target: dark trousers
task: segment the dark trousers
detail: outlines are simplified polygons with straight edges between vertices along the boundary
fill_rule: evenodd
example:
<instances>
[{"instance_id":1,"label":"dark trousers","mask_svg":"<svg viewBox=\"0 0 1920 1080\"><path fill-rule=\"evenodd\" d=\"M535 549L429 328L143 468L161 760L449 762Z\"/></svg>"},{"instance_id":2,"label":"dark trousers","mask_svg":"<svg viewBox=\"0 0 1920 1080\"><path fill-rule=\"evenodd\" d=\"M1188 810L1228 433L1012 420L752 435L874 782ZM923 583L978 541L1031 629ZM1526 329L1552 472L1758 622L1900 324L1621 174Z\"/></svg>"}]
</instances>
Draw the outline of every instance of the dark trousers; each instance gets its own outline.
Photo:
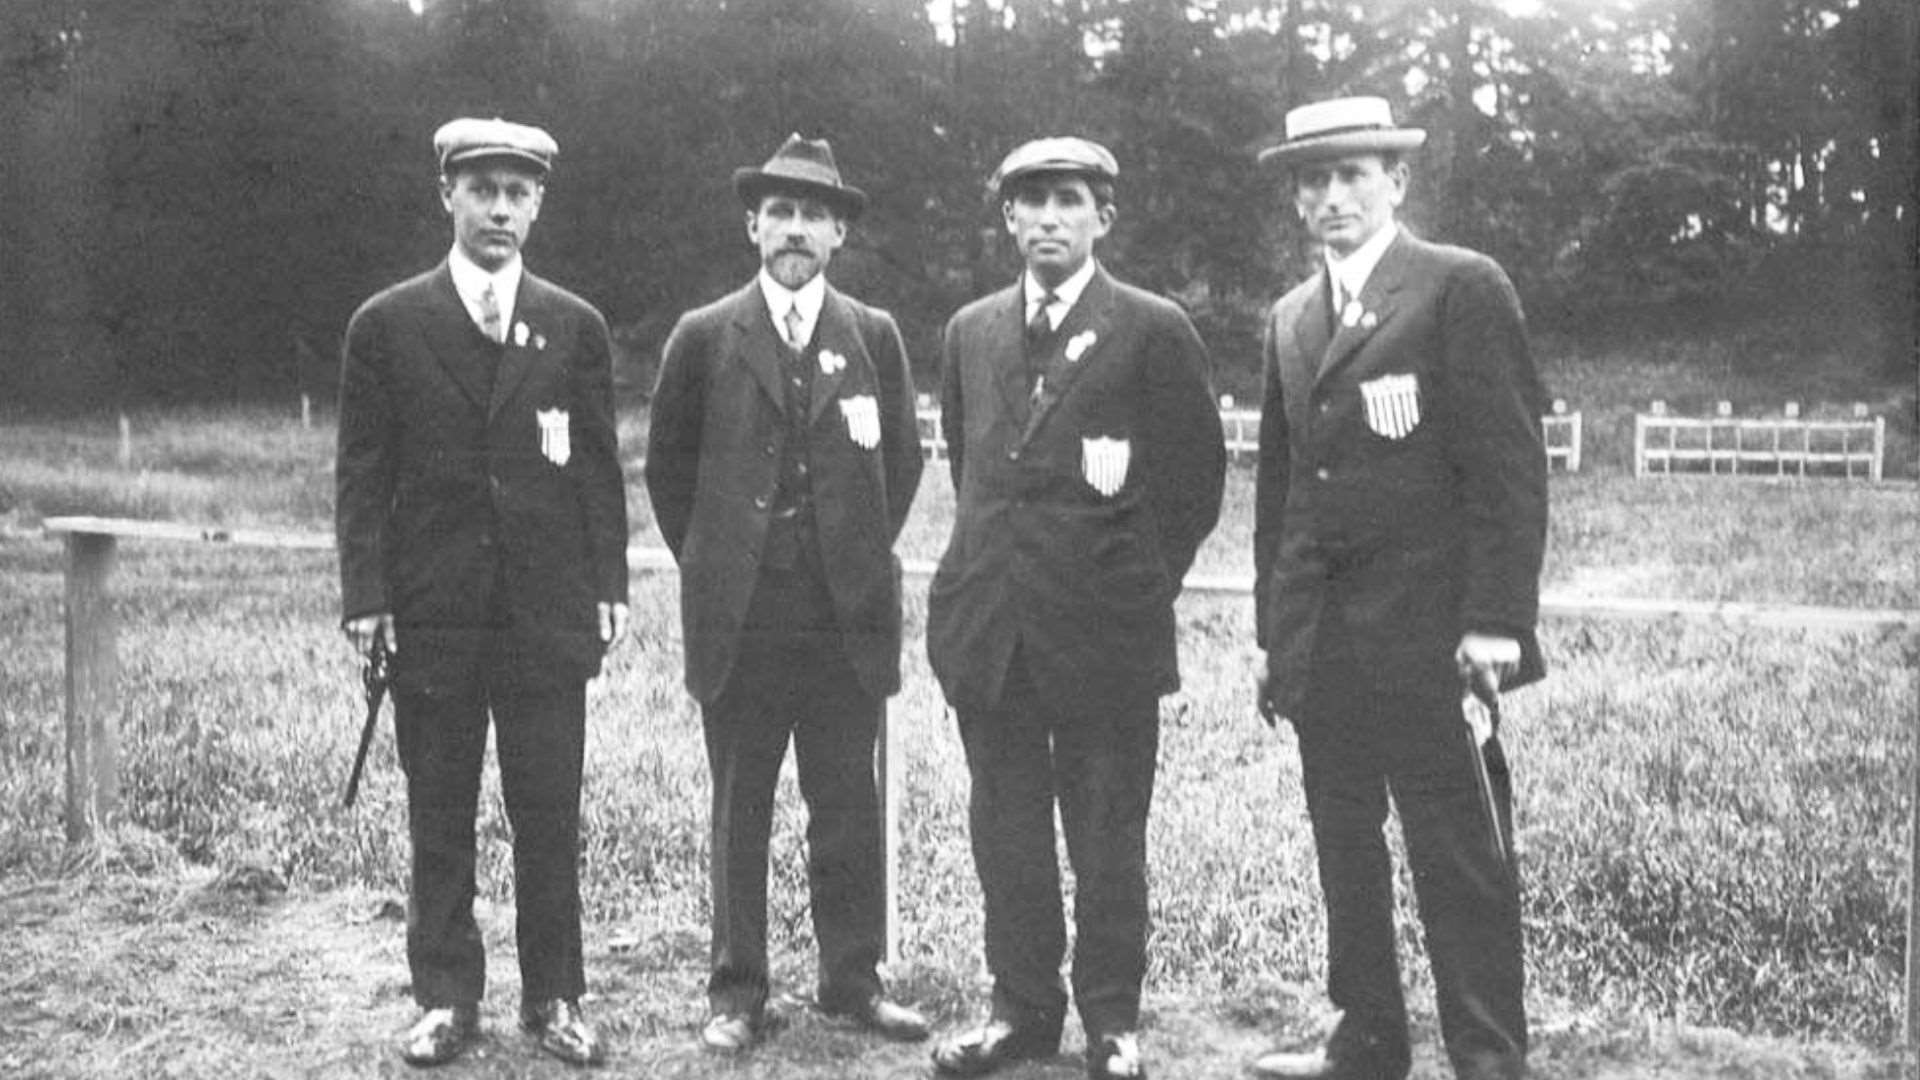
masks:
<instances>
[{"instance_id":1,"label":"dark trousers","mask_svg":"<svg viewBox=\"0 0 1920 1080\"><path fill-rule=\"evenodd\" d=\"M483 943L471 909L476 891L475 820L490 713L505 807L513 835L514 886L517 909L516 942L525 1001L578 997L584 992L578 862L584 730L584 683L556 683L515 672L513 663L486 664L479 680L455 693L396 692L396 722L398 753L407 778L412 861L407 943L415 999L423 1009L478 1002L486 989Z\"/></svg>"},{"instance_id":2,"label":"dark trousers","mask_svg":"<svg viewBox=\"0 0 1920 1080\"><path fill-rule=\"evenodd\" d=\"M1378 688L1380 674L1350 663L1318 666L1298 724L1306 800L1313 826L1328 917L1329 994L1345 1019L1405 1043L1406 1013L1395 948L1392 877L1384 834L1389 794L1398 812L1430 958L1442 1031L1451 1058L1462 1075L1501 1075L1523 1062L1527 1044L1518 884L1511 860L1497 857L1469 757L1477 752L1462 717L1458 687L1413 691ZM1484 749L1504 836L1511 837L1511 794L1507 763L1496 736Z\"/></svg>"},{"instance_id":3,"label":"dark trousers","mask_svg":"<svg viewBox=\"0 0 1920 1080\"><path fill-rule=\"evenodd\" d=\"M710 1008L717 1013L754 1015L763 1010L768 993L767 926L768 864L771 822L780 768L790 739L795 752L800 791L807 808L808 875L814 929L819 948L819 1002L828 1009L852 1008L881 991L877 970L885 944L882 830L876 778L876 742L885 700L865 692L849 663L819 568L805 560L793 572L767 571L759 577L733 670L721 695L702 709L712 782L712 965L708 988Z\"/></svg>"},{"instance_id":4,"label":"dark trousers","mask_svg":"<svg viewBox=\"0 0 1920 1080\"><path fill-rule=\"evenodd\" d=\"M1158 739L1158 701L1147 693L1117 701L1091 687L1076 688L1077 701L1039 693L1020 652L1016 653L997 707L959 710L958 721L971 779L970 827L974 859L983 890L987 965L994 981L992 1014L1019 1027L1059 1032L1068 1000L1059 975L1066 939L1054 825L1056 799L1076 886L1072 990L1084 1027L1094 1036L1137 1029L1148 925L1146 830L1153 789Z\"/></svg>"}]
</instances>

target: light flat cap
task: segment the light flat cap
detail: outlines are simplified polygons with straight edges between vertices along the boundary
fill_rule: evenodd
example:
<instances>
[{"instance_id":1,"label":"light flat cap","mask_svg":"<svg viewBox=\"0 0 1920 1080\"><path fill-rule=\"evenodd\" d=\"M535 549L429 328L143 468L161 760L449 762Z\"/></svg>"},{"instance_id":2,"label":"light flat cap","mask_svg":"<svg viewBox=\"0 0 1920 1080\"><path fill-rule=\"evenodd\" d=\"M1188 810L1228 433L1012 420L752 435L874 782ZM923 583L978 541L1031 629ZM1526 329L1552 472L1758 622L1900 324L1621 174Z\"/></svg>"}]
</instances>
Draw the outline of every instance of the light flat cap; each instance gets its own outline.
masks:
<instances>
[{"instance_id":1,"label":"light flat cap","mask_svg":"<svg viewBox=\"0 0 1920 1080\"><path fill-rule=\"evenodd\" d=\"M1118 166L1114 155L1102 145L1080 137L1055 136L1032 140L1016 148L1005 157L988 182L989 189L997 196L1002 195L1007 184L1022 177L1046 173L1068 173L1111 182L1118 178Z\"/></svg>"},{"instance_id":2,"label":"light flat cap","mask_svg":"<svg viewBox=\"0 0 1920 1080\"><path fill-rule=\"evenodd\" d=\"M462 163L482 159L507 159L530 166L543 174L551 169L553 159L557 154L557 143L547 132L539 128L498 119L458 118L443 125L436 131L433 141L442 172Z\"/></svg>"},{"instance_id":3,"label":"light flat cap","mask_svg":"<svg viewBox=\"0 0 1920 1080\"><path fill-rule=\"evenodd\" d=\"M1284 141L1259 153L1258 163L1287 167L1305 162L1365 153L1396 153L1416 149L1426 141L1425 129L1396 127L1386 98L1363 96L1332 99L1295 107L1286 114Z\"/></svg>"}]
</instances>

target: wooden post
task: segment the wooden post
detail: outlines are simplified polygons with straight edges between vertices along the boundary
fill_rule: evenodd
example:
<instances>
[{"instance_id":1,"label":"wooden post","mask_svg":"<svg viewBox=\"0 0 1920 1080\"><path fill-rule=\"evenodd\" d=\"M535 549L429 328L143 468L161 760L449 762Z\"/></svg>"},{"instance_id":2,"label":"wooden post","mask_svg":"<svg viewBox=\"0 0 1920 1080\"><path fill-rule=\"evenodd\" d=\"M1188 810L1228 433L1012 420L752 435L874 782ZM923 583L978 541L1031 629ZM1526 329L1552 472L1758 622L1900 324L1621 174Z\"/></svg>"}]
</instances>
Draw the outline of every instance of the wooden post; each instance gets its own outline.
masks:
<instances>
[{"instance_id":1,"label":"wooden post","mask_svg":"<svg viewBox=\"0 0 1920 1080\"><path fill-rule=\"evenodd\" d=\"M301 393L301 425L303 430L311 430L312 422L311 395L305 392Z\"/></svg>"},{"instance_id":2,"label":"wooden post","mask_svg":"<svg viewBox=\"0 0 1920 1080\"><path fill-rule=\"evenodd\" d=\"M893 729L883 705L877 742L878 791L883 817L883 962L889 965L898 965L900 955L899 878L899 858L902 778L898 774L901 767Z\"/></svg>"},{"instance_id":3,"label":"wooden post","mask_svg":"<svg viewBox=\"0 0 1920 1080\"><path fill-rule=\"evenodd\" d=\"M85 842L114 813L118 802L117 669L115 621L107 586L115 561L115 537L99 533L73 532L67 535L68 563L66 581L66 831L69 842Z\"/></svg>"},{"instance_id":4,"label":"wooden post","mask_svg":"<svg viewBox=\"0 0 1920 1080\"><path fill-rule=\"evenodd\" d=\"M124 469L130 467L132 454L131 429L129 417L123 411L118 418L118 427L119 437L117 461L120 467Z\"/></svg>"}]
</instances>

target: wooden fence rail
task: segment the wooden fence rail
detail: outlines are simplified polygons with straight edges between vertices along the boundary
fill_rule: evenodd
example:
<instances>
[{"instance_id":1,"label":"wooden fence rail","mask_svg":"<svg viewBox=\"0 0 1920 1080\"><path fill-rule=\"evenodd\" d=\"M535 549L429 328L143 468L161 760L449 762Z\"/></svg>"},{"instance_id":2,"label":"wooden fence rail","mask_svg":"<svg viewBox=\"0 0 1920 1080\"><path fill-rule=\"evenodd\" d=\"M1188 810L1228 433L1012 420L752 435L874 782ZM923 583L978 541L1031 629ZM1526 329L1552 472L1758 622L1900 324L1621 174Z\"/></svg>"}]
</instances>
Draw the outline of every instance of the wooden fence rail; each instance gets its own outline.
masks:
<instances>
[{"instance_id":1,"label":"wooden fence rail","mask_svg":"<svg viewBox=\"0 0 1920 1080\"><path fill-rule=\"evenodd\" d=\"M212 528L173 523L92 517L46 518L44 531L65 538L68 556L66 572L66 830L69 842L85 841L114 815L118 799L118 671L115 618L110 587L118 539L213 543L286 549L331 550L334 538L324 534ZM1920 631L1920 611L1888 609L1842 609L1793 605L1576 597L1548 594L1542 596L1541 613L1548 618L1677 619L1772 627L1854 632L1901 628ZM898 853L901 798L898 782L896 734L883 715L876 760L884 817L885 929L887 961L898 960ZM1916 726L1908 908L1907 1041L1920 1046L1920 910L1914 903L1913 882L1920 871L1920 726ZM1220 595L1251 595L1251 575L1190 575L1183 584L1187 592ZM677 565L665 549L635 547L628 551L629 565L641 571L672 571ZM930 560L902 560L906 574L930 577L936 565Z\"/></svg>"}]
</instances>

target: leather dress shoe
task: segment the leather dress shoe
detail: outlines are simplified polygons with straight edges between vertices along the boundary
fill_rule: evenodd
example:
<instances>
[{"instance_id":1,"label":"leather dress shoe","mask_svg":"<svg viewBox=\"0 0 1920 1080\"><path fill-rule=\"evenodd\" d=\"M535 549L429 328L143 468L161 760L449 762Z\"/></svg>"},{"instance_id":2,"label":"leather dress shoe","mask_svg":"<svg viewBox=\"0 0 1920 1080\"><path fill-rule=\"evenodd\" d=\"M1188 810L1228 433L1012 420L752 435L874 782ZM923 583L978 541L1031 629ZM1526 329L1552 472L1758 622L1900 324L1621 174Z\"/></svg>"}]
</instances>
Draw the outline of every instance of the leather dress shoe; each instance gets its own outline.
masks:
<instances>
[{"instance_id":1,"label":"leather dress shoe","mask_svg":"<svg viewBox=\"0 0 1920 1080\"><path fill-rule=\"evenodd\" d=\"M706 1049L725 1054L737 1054L749 1049L757 1042L759 1025L756 1018L745 1014L733 1014L715 1013L708 1018L701 1032L701 1040Z\"/></svg>"},{"instance_id":2,"label":"leather dress shoe","mask_svg":"<svg viewBox=\"0 0 1920 1080\"><path fill-rule=\"evenodd\" d=\"M932 1059L937 1071L943 1074L957 1076L982 1076L1022 1060L1050 1057L1058 1053L1058 1030L1049 1032L1036 1027L1018 1028L1006 1020L994 1019L981 1026L942 1042L932 1051Z\"/></svg>"},{"instance_id":3,"label":"leather dress shoe","mask_svg":"<svg viewBox=\"0 0 1920 1080\"><path fill-rule=\"evenodd\" d=\"M477 1039L479 1032L478 1008L476 1003L426 1009L401 1037L399 1044L400 1055L409 1065L426 1066L445 1064L457 1058Z\"/></svg>"},{"instance_id":4,"label":"leather dress shoe","mask_svg":"<svg viewBox=\"0 0 1920 1080\"><path fill-rule=\"evenodd\" d=\"M585 1019L577 1001L572 999L555 998L535 1003L523 1003L520 1016L521 1030L537 1037L539 1047L551 1056L572 1065L595 1065L603 1060L604 1052L596 1031Z\"/></svg>"},{"instance_id":5,"label":"leather dress shoe","mask_svg":"<svg viewBox=\"0 0 1920 1080\"><path fill-rule=\"evenodd\" d=\"M1321 1048L1307 1052L1269 1052L1249 1064L1248 1072L1261 1080L1404 1080L1410 1069L1410 1050L1404 1038L1396 1038L1344 1019Z\"/></svg>"},{"instance_id":6,"label":"leather dress shoe","mask_svg":"<svg viewBox=\"0 0 1920 1080\"><path fill-rule=\"evenodd\" d=\"M1086 1057L1087 1074L1092 1080L1146 1080L1147 1074L1137 1035L1131 1032L1118 1032L1089 1039Z\"/></svg>"},{"instance_id":7,"label":"leather dress shoe","mask_svg":"<svg viewBox=\"0 0 1920 1080\"><path fill-rule=\"evenodd\" d=\"M826 1007L821 1010L828 1015L848 1019L861 1028L893 1041L914 1042L925 1040L930 1034L930 1024L920 1011L875 995L850 1008Z\"/></svg>"}]
</instances>

